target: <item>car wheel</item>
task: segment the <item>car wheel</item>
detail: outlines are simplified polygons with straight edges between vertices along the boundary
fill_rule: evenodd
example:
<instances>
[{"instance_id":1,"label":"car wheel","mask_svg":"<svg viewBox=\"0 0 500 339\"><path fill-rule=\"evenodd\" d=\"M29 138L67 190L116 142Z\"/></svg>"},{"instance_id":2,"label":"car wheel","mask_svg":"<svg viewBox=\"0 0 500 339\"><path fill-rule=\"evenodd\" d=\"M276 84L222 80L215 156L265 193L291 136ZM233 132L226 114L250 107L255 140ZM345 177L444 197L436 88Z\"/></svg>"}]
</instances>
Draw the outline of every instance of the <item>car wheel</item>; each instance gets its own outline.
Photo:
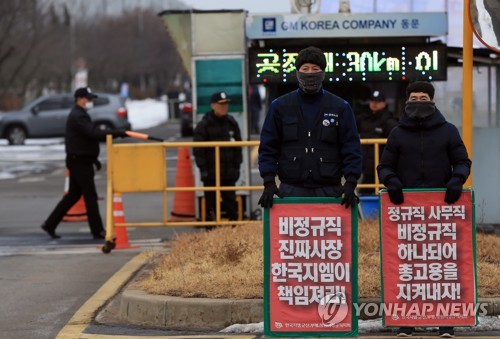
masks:
<instances>
[{"instance_id":1,"label":"car wheel","mask_svg":"<svg viewBox=\"0 0 500 339\"><path fill-rule=\"evenodd\" d=\"M6 138L8 139L9 145L24 145L27 135L26 131L23 127L19 126L11 126L13 127L9 127L6 133Z\"/></svg>"}]
</instances>

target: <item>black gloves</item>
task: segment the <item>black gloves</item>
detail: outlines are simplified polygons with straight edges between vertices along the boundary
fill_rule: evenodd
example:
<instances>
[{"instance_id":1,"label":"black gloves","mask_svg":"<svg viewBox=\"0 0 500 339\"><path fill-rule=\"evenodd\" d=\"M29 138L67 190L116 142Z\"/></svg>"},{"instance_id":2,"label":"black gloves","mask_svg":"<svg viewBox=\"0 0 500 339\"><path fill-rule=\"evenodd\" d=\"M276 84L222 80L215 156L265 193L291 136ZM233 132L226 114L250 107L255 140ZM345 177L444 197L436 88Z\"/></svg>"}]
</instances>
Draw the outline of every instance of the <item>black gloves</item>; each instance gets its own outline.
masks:
<instances>
[{"instance_id":1,"label":"black gloves","mask_svg":"<svg viewBox=\"0 0 500 339\"><path fill-rule=\"evenodd\" d=\"M402 190L403 189L403 185L402 184L398 178L394 176L389 179L388 180L386 184L387 189L389 196L391 202L398 205L403 203L404 202L404 198Z\"/></svg>"},{"instance_id":2,"label":"black gloves","mask_svg":"<svg viewBox=\"0 0 500 339\"><path fill-rule=\"evenodd\" d=\"M353 206L359 202L359 200L355 193L355 189L357 185L357 182L355 178L347 178L343 188L344 193L343 194L343 198L341 202L342 205L345 205L346 208Z\"/></svg>"},{"instance_id":3,"label":"black gloves","mask_svg":"<svg viewBox=\"0 0 500 339\"><path fill-rule=\"evenodd\" d=\"M128 137L128 136L125 129L115 129L117 130L113 130L112 134L113 138L117 138L119 137L124 138Z\"/></svg>"},{"instance_id":4,"label":"black gloves","mask_svg":"<svg viewBox=\"0 0 500 339\"><path fill-rule=\"evenodd\" d=\"M461 177L456 176L452 176L452 177L448 182L446 185L447 188L444 201L449 204L452 204L456 202L460 197L462 192L463 180Z\"/></svg>"},{"instance_id":5,"label":"black gloves","mask_svg":"<svg viewBox=\"0 0 500 339\"><path fill-rule=\"evenodd\" d=\"M258 202L258 204L262 206L264 208L271 208L273 204L273 198L275 194L279 197L282 198L282 197L275 182L274 181L270 182L264 183L264 189L263 193Z\"/></svg>"}]
</instances>

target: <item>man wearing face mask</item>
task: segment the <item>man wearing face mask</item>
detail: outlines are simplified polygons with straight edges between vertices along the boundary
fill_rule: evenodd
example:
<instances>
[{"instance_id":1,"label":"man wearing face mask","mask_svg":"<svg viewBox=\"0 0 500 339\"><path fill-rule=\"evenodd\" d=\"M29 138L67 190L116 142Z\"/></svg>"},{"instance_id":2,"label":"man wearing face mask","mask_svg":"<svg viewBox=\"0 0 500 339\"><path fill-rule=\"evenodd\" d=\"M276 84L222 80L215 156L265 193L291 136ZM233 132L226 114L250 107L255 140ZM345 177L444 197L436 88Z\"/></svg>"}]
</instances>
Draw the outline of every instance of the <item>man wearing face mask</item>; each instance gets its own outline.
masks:
<instances>
[{"instance_id":1,"label":"man wearing face mask","mask_svg":"<svg viewBox=\"0 0 500 339\"><path fill-rule=\"evenodd\" d=\"M357 181L361 174L361 155L360 140L351 106L345 100L323 89L322 84L325 77L326 60L323 52L317 47L309 47L300 51L295 62L299 88L274 100L271 105L261 132L259 151L259 170L264 182L264 191L259 201L260 205L265 208L272 208L274 194L280 197L339 197L343 195L342 203L347 208L357 203L355 191ZM279 190L275 181L276 174L281 182ZM341 185L343 176L345 183Z\"/></svg>"},{"instance_id":2,"label":"man wearing face mask","mask_svg":"<svg viewBox=\"0 0 500 339\"><path fill-rule=\"evenodd\" d=\"M105 233L97 202L98 198L94 181L94 165L98 171L101 167L98 157L100 151L98 142L105 141L106 134L111 134L115 137L127 137L125 130L102 130L93 124L87 111L93 108L93 101L98 97L87 87L76 89L74 96L75 104L68 117L66 123L65 143L66 159L66 166L69 171L69 188L67 193L40 227L54 239L61 238L55 232L56 228L66 214L80 198L83 195L87 213L89 226L94 239L104 239Z\"/></svg>"},{"instance_id":3,"label":"man wearing face mask","mask_svg":"<svg viewBox=\"0 0 500 339\"><path fill-rule=\"evenodd\" d=\"M381 161L377 168L379 179L386 186L391 202L398 205L404 203L403 188L446 188L444 201L449 204L455 203L460 197L462 188L470 173L471 163L464 144L456 127L447 121L432 101L434 96L434 88L429 82L417 81L409 85L406 90L407 100L404 110L397 127L392 130L390 134L382 155ZM398 337L407 337L412 335L414 327L400 327L398 331ZM453 327L439 327L439 333L441 337L452 337L454 333Z\"/></svg>"}]
</instances>

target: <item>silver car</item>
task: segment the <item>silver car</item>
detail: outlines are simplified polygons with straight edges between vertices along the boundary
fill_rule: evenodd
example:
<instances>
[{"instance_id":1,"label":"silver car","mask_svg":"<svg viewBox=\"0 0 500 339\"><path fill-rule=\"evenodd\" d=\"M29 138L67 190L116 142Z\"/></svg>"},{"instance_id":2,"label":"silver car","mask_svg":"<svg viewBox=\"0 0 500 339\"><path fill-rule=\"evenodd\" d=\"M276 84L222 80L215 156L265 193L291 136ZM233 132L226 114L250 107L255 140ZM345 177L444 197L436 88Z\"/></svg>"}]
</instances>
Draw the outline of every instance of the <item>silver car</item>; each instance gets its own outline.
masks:
<instances>
[{"instance_id":1,"label":"silver car","mask_svg":"<svg viewBox=\"0 0 500 339\"><path fill-rule=\"evenodd\" d=\"M23 145L27 137L28 138L64 137L65 133L66 120L69 113L74 104L74 97L72 93L63 93L43 96L35 100L18 111L0 113L0 137L8 140L10 145ZM102 129L112 129L117 128L131 130L131 125L128 119L128 112L120 96L114 94L102 93L96 93L99 97L94 100L94 108L89 111L92 121Z\"/></svg>"}]
</instances>

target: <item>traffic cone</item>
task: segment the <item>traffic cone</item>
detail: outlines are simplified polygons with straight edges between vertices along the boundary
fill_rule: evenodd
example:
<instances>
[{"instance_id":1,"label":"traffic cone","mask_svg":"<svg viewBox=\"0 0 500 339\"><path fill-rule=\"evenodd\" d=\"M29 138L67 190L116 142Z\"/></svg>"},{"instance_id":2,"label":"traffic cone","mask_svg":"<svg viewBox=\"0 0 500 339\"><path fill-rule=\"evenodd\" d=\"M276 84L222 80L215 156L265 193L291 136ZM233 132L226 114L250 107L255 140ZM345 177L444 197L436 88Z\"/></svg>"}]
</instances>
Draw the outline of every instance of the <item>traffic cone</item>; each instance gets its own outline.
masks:
<instances>
[{"instance_id":1,"label":"traffic cone","mask_svg":"<svg viewBox=\"0 0 500 339\"><path fill-rule=\"evenodd\" d=\"M71 208L63 218L63 221L68 222L76 222L87 221L87 213L85 203L82 195L76 204L71 207ZM66 169L66 173L64 189L64 194L67 195L69 188L69 171L70 170Z\"/></svg>"},{"instance_id":2,"label":"traffic cone","mask_svg":"<svg viewBox=\"0 0 500 339\"><path fill-rule=\"evenodd\" d=\"M190 221L195 220L195 191L176 191L174 194L174 202L173 209L171 213L171 216L168 221ZM178 157L176 179L176 187L194 187L194 178L189 148L185 147L180 147L178 153Z\"/></svg>"},{"instance_id":3,"label":"traffic cone","mask_svg":"<svg viewBox=\"0 0 500 339\"><path fill-rule=\"evenodd\" d=\"M123 207L122 197L121 193L114 193L113 198L113 224L120 223L125 223L125 219ZM126 249L132 247L129 242L128 237L127 231L125 226L115 226L114 231L115 229L115 249Z\"/></svg>"}]
</instances>

